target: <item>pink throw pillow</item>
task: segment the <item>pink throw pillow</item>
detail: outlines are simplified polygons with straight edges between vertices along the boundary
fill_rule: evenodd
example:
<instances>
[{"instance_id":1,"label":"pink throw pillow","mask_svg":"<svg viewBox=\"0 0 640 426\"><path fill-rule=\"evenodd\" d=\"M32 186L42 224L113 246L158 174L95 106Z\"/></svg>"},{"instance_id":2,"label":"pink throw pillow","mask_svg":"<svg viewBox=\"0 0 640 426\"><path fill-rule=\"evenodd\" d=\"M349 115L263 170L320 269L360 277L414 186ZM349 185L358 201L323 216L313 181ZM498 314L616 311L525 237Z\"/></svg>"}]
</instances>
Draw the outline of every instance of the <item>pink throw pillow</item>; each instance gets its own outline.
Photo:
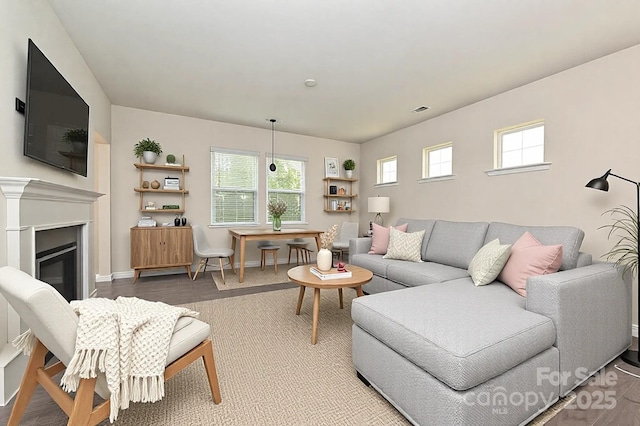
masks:
<instances>
[{"instance_id":1,"label":"pink throw pillow","mask_svg":"<svg viewBox=\"0 0 640 426\"><path fill-rule=\"evenodd\" d=\"M526 286L528 277L552 273L557 272L561 266L563 255L562 245L554 245L546 246L541 244L531 233L527 231L513 244L511 253L512 254L497 279L506 284L523 297L526 297Z\"/></svg>"},{"instance_id":2,"label":"pink throw pillow","mask_svg":"<svg viewBox=\"0 0 640 426\"><path fill-rule=\"evenodd\" d=\"M372 243L370 251L367 253L372 254L379 254L383 255L387 253L388 246L390 237L390 228L381 226L373 223L373 228ZM392 227L402 232L406 232L408 225L406 222L405 224Z\"/></svg>"}]
</instances>

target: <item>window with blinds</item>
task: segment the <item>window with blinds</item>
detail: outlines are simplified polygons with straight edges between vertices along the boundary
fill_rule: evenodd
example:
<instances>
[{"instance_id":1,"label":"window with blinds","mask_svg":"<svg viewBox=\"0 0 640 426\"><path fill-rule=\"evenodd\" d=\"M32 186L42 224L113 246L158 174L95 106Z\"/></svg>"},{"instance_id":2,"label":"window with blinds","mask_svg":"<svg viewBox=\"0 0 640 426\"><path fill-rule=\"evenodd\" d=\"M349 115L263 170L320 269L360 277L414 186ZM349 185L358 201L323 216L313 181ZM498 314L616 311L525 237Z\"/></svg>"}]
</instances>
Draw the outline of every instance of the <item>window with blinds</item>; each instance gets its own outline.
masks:
<instances>
[{"instance_id":1,"label":"window with blinds","mask_svg":"<svg viewBox=\"0 0 640 426\"><path fill-rule=\"evenodd\" d=\"M257 223L258 188L258 152L231 150L211 147L211 186L212 190L211 201L211 223L215 225L245 225Z\"/></svg>"},{"instance_id":2,"label":"window with blinds","mask_svg":"<svg viewBox=\"0 0 640 426\"><path fill-rule=\"evenodd\" d=\"M276 172L270 171L268 166L271 162L270 158L267 159L267 202L274 202L280 200L284 201L287 205L287 209L285 213L281 218L283 223L305 222L305 168L307 160L300 158L279 156L274 158L274 162L276 166ZM272 219L265 205L267 222L271 223Z\"/></svg>"}]
</instances>

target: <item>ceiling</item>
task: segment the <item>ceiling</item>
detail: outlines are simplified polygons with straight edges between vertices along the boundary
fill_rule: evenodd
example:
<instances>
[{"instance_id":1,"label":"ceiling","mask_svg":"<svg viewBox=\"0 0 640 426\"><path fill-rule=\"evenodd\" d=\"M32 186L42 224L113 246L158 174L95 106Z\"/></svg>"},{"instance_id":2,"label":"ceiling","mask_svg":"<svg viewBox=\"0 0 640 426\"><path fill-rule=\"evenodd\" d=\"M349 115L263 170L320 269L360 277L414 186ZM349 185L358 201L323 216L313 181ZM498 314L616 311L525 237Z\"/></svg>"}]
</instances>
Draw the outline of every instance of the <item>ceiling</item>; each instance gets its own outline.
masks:
<instances>
[{"instance_id":1,"label":"ceiling","mask_svg":"<svg viewBox=\"0 0 640 426\"><path fill-rule=\"evenodd\" d=\"M268 118L277 118L276 130L352 142L361 143L611 53L640 44L640 0L495 0L473 1L449 0L212 0L171 1L163 0L108 1L48 0L112 104L269 129ZM305 79L316 79L316 87L305 87ZM418 106L430 106L424 113L411 113Z\"/></svg>"}]
</instances>

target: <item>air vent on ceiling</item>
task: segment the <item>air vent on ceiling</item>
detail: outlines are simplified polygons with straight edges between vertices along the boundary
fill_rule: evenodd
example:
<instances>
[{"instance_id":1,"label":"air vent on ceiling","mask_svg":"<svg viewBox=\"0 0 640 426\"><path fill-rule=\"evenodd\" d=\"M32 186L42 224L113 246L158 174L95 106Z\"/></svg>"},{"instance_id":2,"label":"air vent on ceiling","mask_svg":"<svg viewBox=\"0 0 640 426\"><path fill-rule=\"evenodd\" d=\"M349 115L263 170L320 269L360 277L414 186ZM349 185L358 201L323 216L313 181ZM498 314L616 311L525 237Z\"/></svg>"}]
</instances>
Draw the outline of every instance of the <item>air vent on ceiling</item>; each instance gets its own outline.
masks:
<instances>
[{"instance_id":1,"label":"air vent on ceiling","mask_svg":"<svg viewBox=\"0 0 640 426\"><path fill-rule=\"evenodd\" d=\"M420 106L412 110L413 113L418 113L423 112L431 108L427 106Z\"/></svg>"}]
</instances>

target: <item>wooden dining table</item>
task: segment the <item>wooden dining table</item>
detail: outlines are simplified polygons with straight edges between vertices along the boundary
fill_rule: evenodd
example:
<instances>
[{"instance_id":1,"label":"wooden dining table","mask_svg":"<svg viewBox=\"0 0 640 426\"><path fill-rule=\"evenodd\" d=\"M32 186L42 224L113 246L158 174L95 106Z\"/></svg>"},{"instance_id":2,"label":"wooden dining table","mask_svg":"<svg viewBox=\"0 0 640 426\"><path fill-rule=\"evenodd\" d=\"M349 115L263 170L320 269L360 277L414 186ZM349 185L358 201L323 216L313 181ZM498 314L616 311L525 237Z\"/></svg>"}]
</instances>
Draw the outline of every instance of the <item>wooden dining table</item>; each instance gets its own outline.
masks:
<instances>
[{"instance_id":1,"label":"wooden dining table","mask_svg":"<svg viewBox=\"0 0 640 426\"><path fill-rule=\"evenodd\" d=\"M231 249L234 250L230 260L234 265L236 250L236 242L239 241L239 282L242 283L244 279L244 272L246 253L246 241L290 239L299 238L315 238L317 250L320 250L320 235L325 231L302 229L283 229L279 231L275 231L267 228L232 228L228 230L231 237Z\"/></svg>"}]
</instances>

